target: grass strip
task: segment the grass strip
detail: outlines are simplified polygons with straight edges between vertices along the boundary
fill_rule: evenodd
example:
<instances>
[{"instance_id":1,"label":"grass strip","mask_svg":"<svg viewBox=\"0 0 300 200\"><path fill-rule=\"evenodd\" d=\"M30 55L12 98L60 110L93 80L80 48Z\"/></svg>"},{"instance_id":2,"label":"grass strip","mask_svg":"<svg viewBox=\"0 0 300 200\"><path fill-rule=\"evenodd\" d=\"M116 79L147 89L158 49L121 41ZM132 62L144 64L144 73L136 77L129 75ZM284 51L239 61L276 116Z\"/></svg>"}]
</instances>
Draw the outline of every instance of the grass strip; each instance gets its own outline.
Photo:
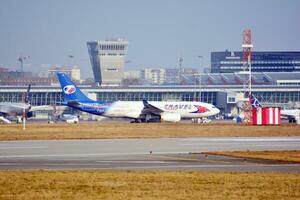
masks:
<instances>
[{"instance_id":1,"label":"grass strip","mask_svg":"<svg viewBox=\"0 0 300 200\"><path fill-rule=\"evenodd\" d=\"M117 200L132 199L137 200L176 199L186 200L197 199L222 199L226 200L255 199L268 199L272 200L277 199L300 199L300 173L228 173L186 172L142 172L116 171L112 172L108 171L0 171L0 199L12 199L16 200L39 199L83 199L87 200L92 199L113 199Z\"/></svg>"},{"instance_id":2,"label":"grass strip","mask_svg":"<svg viewBox=\"0 0 300 200\"><path fill-rule=\"evenodd\" d=\"M23 140L66 139L83 139L118 138L149 138L180 137L225 137L229 136L234 137L265 136L300 136L300 129L294 125L268 126L255 126L231 124L192 124L176 123L142 124L112 123L107 123L103 124L99 123L62 124L31 123L26 125L26 130L22 130L22 125L14 124L5 124L0 125L0 140Z\"/></svg>"}]
</instances>

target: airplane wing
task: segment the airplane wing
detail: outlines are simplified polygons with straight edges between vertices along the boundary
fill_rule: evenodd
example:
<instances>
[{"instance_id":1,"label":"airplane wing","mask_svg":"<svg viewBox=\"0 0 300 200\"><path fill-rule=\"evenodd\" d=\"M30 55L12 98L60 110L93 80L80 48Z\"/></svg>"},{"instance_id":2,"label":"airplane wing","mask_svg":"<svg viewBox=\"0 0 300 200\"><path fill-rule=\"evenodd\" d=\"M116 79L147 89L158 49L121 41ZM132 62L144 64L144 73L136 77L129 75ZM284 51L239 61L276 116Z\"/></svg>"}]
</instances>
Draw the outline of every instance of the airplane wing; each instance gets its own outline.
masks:
<instances>
[{"instance_id":1,"label":"airplane wing","mask_svg":"<svg viewBox=\"0 0 300 200\"><path fill-rule=\"evenodd\" d=\"M151 104L146 100L143 100L144 107L142 111L142 114L152 114L159 115L164 112L164 111L156 107Z\"/></svg>"},{"instance_id":2,"label":"airplane wing","mask_svg":"<svg viewBox=\"0 0 300 200\"><path fill-rule=\"evenodd\" d=\"M46 110L47 111L52 110L54 109L50 106L46 105L41 105L43 106L31 106L31 107L30 111L34 112L35 111Z\"/></svg>"},{"instance_id":3,"label":"airplane wing","mask_svg":"<svg viewBox=\"0 0 300 200\"><path fill-rule=\"evenodd\" d=\"M69 100L71 101L57 102L54 104L57 105L70 106L77 107L81 105L80 102L73 100Z\"/></svg>"},{"instance_id":4,"label":"airplane wing","mask_svg":"<svg viewBox=\"0 0 300 200\"><path fill-rule=\"evenodd\" d=\"M22 109L28 109L28 107L20 104L3 104L1 105L0 106L0 112L3 113L8 113L6 114L13 113L17 113L22 112Z\"/></svg>"},{"instance_id":5,"label":"airplane wing","mask_svg":"<svg viewBox=\"0 0 300 200\"><path fill-rule=\"evenodd\" d=\"M0 113L5 113L6 114L10 112L10 110L8 106L4 105L0 105Z\"/></svg>"}]
</instances>

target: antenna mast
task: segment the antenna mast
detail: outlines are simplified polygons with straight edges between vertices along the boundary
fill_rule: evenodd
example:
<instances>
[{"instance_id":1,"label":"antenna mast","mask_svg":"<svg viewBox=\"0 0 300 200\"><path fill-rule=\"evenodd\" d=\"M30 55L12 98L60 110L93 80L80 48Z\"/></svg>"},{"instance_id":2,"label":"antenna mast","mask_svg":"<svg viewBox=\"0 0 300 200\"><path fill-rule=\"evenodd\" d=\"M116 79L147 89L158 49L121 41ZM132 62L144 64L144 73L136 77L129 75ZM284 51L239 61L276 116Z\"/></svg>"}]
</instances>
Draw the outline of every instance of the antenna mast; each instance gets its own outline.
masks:
<instances>
[{"instance_id":1,"label":"antenna mast","mask_svg":"<svg viewBox=\"0 0 300 200\"><path fill-rule=\"evenodd\" d=\"M252 108L251 103L252 83L251 76L251 72L252 52L252 47L253 49L252 38L251 29L244 29L243 32L243 39L242 43L243 55L243 72L245 76L244 77L243 89L245 101L244 106L244 121L247 123L251 123Z\"/></svg>"}]
</instances>

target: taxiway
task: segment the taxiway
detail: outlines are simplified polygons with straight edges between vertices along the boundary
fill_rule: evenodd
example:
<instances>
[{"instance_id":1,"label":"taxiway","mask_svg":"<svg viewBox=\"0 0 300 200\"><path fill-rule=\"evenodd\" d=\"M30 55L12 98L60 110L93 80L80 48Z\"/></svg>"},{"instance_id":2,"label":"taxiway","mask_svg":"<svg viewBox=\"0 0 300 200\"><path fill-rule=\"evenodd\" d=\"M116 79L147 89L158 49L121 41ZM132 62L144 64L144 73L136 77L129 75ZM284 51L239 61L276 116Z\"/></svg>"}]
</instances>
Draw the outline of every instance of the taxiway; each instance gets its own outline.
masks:
<instances>
[{"instance_id":1,"label":"taxiway","mask_svg":"<svg viewBox=\"0 0 300 200\"><path fill-rule=\"evenodd\" d=\"M107 139L85 140L62 140L18 141L4 141L0 142L0 170L9 170L20 169L24 170L35 169L71 169L75 170L88 169L117 170L189 170L212 171L277 171L300 172L300 164L284 163L254 159L245 159L202 154L202 152L217 151L251 150L251 151L270 150L291 150L300 149L300 137L250 137L246 138L234 137L229 138L174 138L152 139Z\"/></svg>"}]
</instances>

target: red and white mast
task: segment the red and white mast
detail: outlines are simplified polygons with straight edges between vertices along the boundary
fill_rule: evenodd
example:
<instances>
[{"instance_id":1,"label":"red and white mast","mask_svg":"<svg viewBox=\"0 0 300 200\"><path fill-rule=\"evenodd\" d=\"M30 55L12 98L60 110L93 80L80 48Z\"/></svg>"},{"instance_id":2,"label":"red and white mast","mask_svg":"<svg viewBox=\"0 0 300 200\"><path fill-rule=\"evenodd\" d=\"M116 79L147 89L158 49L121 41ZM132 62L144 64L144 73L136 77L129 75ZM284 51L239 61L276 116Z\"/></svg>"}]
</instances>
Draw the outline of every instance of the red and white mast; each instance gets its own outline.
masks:
<instances>
[{"instance_id":1,"label":"red and white mast","mask_svg":"<svg viewBox=\"0 0 300 200\"><path fill-rule=\"evenodd\" d=\"M251 31L250 29L247 29L243 30L243 39L242 43L243 55L243 74L245 75L244 80L243 86L244 96L245 99L248 99L248 102L245 102L245 106L244 110L245 120L246 123L251 123L251 115L252 111L251 100L252 87L251 72L252 52L253 45L252 42L252 36Z\"/></svg>"}]
</instances>

